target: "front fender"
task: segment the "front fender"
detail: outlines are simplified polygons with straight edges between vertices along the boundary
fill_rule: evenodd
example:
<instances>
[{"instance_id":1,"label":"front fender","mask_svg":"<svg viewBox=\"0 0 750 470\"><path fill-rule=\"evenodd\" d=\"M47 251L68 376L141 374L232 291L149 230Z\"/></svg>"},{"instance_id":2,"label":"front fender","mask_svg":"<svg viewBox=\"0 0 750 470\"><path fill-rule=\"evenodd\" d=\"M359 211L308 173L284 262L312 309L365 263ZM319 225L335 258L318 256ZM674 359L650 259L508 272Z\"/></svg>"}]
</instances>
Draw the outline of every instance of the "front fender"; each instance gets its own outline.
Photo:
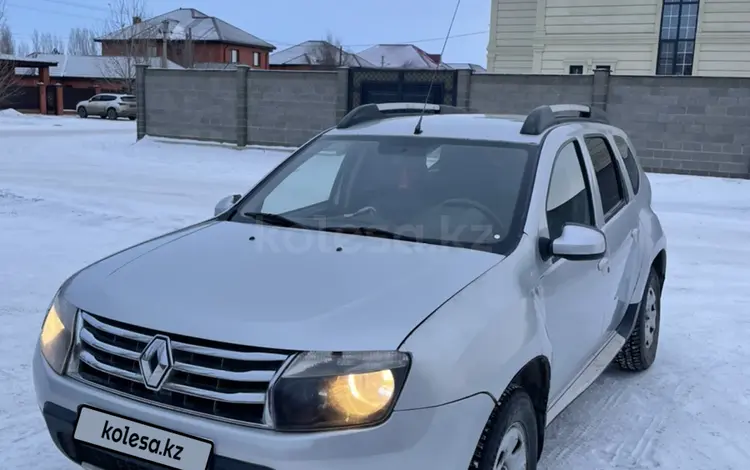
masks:
<instances>
[{"instance_id":1,"label":"front fender","mask_svg":"<svg viewBox=\"0 0 750 470\"><path fill-rule=\"evenodd\" d=\"M514 259L510 256L474 281L436 311L407 338L399 349L412 353L412 366L396 409L403 410L437 406L480 393L488 393L496 401L517 373L531 360L539 356L550 357L551 348L545 332L542 318L532 293L534 286L528 260Z\"/></svg>"}]
</instances>

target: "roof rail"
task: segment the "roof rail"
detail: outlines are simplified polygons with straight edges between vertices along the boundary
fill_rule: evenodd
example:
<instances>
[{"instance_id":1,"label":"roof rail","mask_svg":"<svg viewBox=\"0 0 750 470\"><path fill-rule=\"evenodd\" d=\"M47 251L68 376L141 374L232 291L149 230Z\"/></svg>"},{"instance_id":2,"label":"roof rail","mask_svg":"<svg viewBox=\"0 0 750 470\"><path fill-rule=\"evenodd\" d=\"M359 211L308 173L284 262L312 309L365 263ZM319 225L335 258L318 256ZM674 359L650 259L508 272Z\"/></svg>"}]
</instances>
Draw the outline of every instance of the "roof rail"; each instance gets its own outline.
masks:
<instances>
[{"instance_id":1,"label":"roof rail","mask_svg":"<svg viewBox=\"0 0 750 470\"><path fill-rule=\"evenodd\" d=\"M348 128L358 124L390 118L403 116L420 115L424 108L424 114L462 114L468 111L454 106L406 102L404 103L391 103L369 104L361 105L355 108L343 117L336 127L340 129Z\"/></svg>"},{"instance_id":2,"label":"roof rail","mask_svg":"<svg viewBox=\"0 0 750 470\"><path fill-rule=\"evenodd\" d=\"M525 135L539 135L551 127L564 122L578 121L595 122L605 124L610 124L605 112L599 109L587 105L567 104L559 104L557 105L546 105L540 106L531 111L524 122L520 132Z\"/></svg>"}]
</instances>

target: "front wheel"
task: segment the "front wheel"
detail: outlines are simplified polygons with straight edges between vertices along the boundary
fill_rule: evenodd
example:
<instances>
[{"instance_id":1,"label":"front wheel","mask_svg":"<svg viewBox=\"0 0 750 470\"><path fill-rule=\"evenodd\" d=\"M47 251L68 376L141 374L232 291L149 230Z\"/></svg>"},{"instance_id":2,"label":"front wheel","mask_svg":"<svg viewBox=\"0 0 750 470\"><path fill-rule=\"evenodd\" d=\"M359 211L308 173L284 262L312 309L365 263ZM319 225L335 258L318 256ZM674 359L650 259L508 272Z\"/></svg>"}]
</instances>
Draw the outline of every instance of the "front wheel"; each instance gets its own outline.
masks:
<instances>
[{"instance_id":1,"label":"front wheel","mask_svg":"<svg viewBox=\"0 0 750 470\"><path fill-rule=\"evenodd\" d=\"M483 434L475 467L479 470L536 470L538 457L538 435L536 415L532 402L528 394L520 387L512 386L502 395L500 403L494 412Z\"/></svg>"},{"instance_id":2,"label":"front wheel","mask_svg":"<svg viewBox=\"0 0 750 470\"><path fill-rule=\"evenodd\" d=\"M620 368L632 371L642 371L648 369L655 361L659 338L661 294L661 280L658 273L652 268L649 275L642 299L640 303L636 324L629 338L614 360Z\"/></svg>"},{"instance_id":3,"label":"front wheel","mask_svg":"<svg viewBox=\"0 0 750 470\"><path fill-rule=\"evenodd\" d=\"M88 114L87 115L87 110L82 106L78 108L77 113L80 118L87 118Z\"/></svg>"}]
</instances>

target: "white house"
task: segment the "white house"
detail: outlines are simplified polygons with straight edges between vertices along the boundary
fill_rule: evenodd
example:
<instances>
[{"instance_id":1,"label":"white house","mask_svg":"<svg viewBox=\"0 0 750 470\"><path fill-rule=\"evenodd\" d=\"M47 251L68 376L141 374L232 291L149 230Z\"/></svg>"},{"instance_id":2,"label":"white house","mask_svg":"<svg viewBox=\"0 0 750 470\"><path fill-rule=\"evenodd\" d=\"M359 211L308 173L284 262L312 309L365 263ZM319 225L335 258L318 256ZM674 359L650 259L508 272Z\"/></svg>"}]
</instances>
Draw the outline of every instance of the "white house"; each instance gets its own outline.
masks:
<instances>
[{"instance_id":1,"label":"white house","mask_svg":"<svg viewBox=\"0 0 750 470\"><path fill-rule=\"evenodd\" d=\"M613 74L640 75L750 76L750 0L492 0L490 40L488 46L488 71L497 73L568 74L590 73L597 67L608 67Z\"/></svg>"}]
</instances>

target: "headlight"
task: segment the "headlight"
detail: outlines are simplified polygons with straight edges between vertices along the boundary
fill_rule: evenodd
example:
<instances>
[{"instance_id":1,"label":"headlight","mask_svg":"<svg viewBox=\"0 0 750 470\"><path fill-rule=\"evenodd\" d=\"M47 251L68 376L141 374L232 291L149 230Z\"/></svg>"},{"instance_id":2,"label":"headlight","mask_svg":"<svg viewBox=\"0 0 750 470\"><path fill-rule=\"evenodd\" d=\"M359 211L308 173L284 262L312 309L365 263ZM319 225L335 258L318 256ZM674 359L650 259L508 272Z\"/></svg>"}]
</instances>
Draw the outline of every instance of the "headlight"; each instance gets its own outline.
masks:
<instances>
[{"instance_id":1,"label":"headlight","mask_svg":"<svg viewBox=\"0 0 750 470\"><path fill-rule=\"evenodd\" d=\"M73 328L75 320L76 308L62 298L59 293L55 297L48 311L43 324L41 333L40 342L42 354L51 367L60 375L62 372L73 341Z\"/></svg>"},{"instance_id":2,"label":"headlight","mask_svg":"<svg viewBox=\"0 0 750 470\"><path fill-rule=\"evenodd\" d=\"M334 353L316 352L303 353L293 361L270 390L270 409L274 427L279 430L292 431L308 431L378 424L388 418L404 384L410 363L410 357L405 353L392 351Z\"/></svg>"}]
</instances>

